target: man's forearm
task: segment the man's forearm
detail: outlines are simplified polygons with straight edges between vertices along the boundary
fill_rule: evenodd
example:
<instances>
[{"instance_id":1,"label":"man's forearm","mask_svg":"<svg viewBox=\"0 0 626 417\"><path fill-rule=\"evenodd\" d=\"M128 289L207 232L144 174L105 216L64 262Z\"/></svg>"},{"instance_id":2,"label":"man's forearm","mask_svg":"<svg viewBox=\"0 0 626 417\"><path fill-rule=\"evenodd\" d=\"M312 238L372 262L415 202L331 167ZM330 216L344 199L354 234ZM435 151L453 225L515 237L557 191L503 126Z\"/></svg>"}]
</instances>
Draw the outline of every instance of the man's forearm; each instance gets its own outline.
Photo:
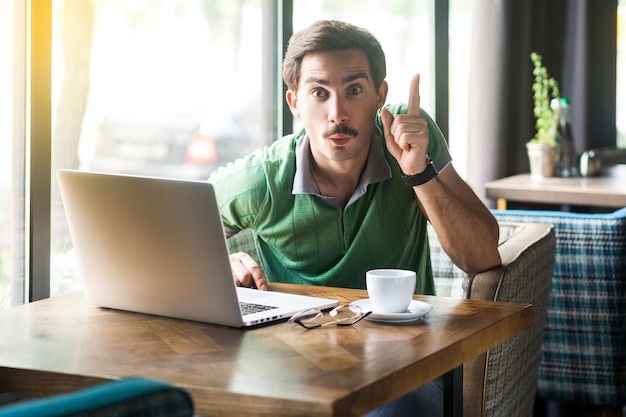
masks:
<instances>
[{"instance_id":1,"label":"man's forearm","mask_svg":"<svg viewBox=\"0 0 626 417\"><path fill-rule=\"evenodd\" d=\"M501 262L498 250L499 228L497 222L493 216L471 189L450 166L443 171L440 176L414 189L419 202L437 234L443 248L457 266L469 274L475 274L498 266Z\"/></svg>"}]
</instances>

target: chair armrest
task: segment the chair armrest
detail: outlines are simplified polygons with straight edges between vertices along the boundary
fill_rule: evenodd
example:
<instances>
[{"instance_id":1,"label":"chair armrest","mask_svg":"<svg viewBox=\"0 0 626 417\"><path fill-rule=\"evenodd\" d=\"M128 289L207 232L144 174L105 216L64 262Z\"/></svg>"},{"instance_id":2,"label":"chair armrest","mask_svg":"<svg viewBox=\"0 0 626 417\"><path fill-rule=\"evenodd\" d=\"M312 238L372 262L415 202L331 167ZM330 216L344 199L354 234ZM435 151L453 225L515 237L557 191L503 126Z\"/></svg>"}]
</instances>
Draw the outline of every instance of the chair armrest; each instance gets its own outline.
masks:
<instances>
[{"instance_id":1,"label":"chair armrest","mask_svg":"<svg viewBox=\"0 0 626 417\"><path fill-rule=\"evenodd\" d=\"M506 222L499 222L501 230L506 227L514 228L515 232L502 238L499 244L498 249L501 259L501 266L476 274L470 281L467 291L467 298L495 301L498 301L498 291L501 285L502 278L505 271L518 261L522 255L528 256L528 250L533 246L537 246L539 242L547 236L554 233L549 225L543 224L529 224ZM551 239L540 247L534 249L535 253L540 253L545 250L543 246L550 247L556 245L554 235ZM554 260L554 253L547 257L545 261L553 264Z\"/></svg>"},{"instance_id":2,"label":"chair armrest","mask_svg":"<svg viewBox=\"0 0 626 417\"><path fill-rule=\"evenodd\" d=\"M498 247L502 262L501 266L480 273L471 278L467 291L468 298L483 300L533 304L534 322L532 327L514 338L465 364L464 371L464 412L468 415L532 415L547 308L555 258L556 241L554 229L548 224L534 224L514 223L515 233L504 237ZM499 221L501 229L509 224Z\"/></svg>"}]
</instances>

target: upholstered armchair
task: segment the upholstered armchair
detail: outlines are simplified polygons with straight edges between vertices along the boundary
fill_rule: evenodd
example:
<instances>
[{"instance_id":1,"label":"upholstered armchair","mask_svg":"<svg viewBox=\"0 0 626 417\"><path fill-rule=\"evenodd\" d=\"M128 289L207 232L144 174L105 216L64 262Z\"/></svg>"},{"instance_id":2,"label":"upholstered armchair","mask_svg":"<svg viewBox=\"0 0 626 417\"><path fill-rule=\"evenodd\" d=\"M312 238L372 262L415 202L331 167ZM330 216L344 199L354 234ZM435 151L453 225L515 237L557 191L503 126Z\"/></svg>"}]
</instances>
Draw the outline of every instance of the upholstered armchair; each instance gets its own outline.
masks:
<instances>
[{"instance_id":1,"label":"upholstered armchair","mask_svg":"<svg viewBox=\"0 0 626 417\"><path fill-rule=\"evenodd\" d=\"M532 417L533 411L541 347L555 255L555 236L551 226L543 224L528 224L500 222L500 237L499 250L502 262L501 266L470 277L457 268L443 251L433 230L429 228L429 236L437 296L534 304L534 322L532 328L464 365L464 417L490 417L505 416Z\"/></svg>"},{"instance_id":2,"label":"upholstered armchair","mask_svg":"<svg viewBox=\"0 0 626 417\"><path fill-rule=\"evenodd\" d=\"M626 207L610 213L604 214L594 213L590 214L555 211L520 210L493 211L499 221L540 222L553 225L556 235L556 258L540 364L537 394L541 399L591 404L604 407L604 416L612 415L621 416L621 408L626 405Z\"/></svg>"}]
</instances>

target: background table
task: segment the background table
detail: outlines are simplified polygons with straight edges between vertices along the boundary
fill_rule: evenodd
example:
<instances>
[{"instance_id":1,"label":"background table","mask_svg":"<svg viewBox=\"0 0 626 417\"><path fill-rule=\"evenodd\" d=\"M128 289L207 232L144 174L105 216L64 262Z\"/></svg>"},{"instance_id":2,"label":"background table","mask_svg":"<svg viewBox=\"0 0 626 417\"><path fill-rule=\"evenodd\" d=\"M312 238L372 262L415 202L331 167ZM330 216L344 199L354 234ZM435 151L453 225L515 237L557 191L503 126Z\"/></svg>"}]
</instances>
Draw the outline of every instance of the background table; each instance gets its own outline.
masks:
<instances>
[{"instance_id":1,"label":"background table","mask_svg":"<svg viewBox=\"0 0 626 417\"><path fill-rule=\"evenodd\" d=\"M81 292L51 298L0 312L0 391L15 391L38 395L47 395L70 391L112 379L138 375L164 380L187 389L193 396L197 414L204 416L358 416L427 382L462 365L467 361L532 326L533 308L529 305L418 296L414 298L432 303L433 309L424 319L403 325L377 323L364 320L351 327L328 326L320 329L306 330L287 322L254 329L237 329L202 323L100 308L88 305ZM272 289L337 298L344 303L367 297L365 291L331 288L272 284Z\"/></svg>"},{"instance_id":2,"label":"background table","mask_svg":"<svg viewBox=\"0 0 626 417\"><path fill-rule=\"evenodd\" d=\"M609 171L606 176L583 178L579 177L571 178L561 178L555 177L534 179L528 174L521 174L496 180L486 183L486 197L497 199L497 208L503 210L507 208L507 200L511 201L543 204L572 205L596 207L618 208L626 206L626 167L621 166Z\"/></svg>"}]
</instances>

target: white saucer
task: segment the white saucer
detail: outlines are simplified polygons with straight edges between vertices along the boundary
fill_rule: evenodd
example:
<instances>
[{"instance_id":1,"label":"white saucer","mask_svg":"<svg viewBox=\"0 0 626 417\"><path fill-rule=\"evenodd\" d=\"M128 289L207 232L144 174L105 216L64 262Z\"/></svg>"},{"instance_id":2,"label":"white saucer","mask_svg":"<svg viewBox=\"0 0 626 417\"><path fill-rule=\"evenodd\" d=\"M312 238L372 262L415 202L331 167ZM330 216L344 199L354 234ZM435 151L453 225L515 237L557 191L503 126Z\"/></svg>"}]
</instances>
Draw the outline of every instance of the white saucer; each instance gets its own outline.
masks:
<instances>
[{"instance_id":1,"label":"white saucer","mask_svg":"<svg viewBox=\"0 0 626 417\"><path fill-rule=\"evenodd\" d=\"M378 313L374 311L364 318L367 320L389 323L400 323L413 321L423 317L432 310L432 305L422 301L412 300L406 312L404 313ZM362 312L372 311L373 309L369 299L363 299L352 302L350 305L354 305L360 307Z\"/></svg>"}]
</instances>

